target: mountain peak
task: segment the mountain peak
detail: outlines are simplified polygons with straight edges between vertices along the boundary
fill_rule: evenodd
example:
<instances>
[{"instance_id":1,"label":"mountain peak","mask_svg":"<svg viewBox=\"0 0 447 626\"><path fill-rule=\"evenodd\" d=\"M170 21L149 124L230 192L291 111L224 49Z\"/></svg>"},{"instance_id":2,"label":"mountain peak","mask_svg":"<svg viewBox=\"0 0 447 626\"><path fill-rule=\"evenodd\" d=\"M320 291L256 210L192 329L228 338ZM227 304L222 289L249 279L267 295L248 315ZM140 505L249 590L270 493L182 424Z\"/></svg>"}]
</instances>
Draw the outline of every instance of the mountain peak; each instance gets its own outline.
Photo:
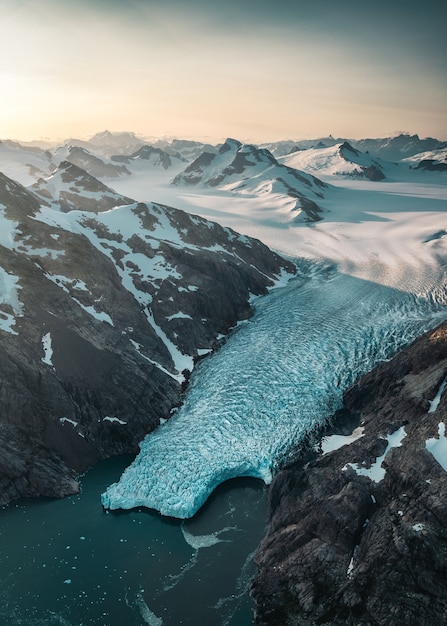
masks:
<instances>
[{"instance_id":1,"label":"mountain peak","mask_svg":"<svg viewBox=\"0 0 447 626\"><path fill-rule=\"evenodd\" d=\"M220 148L219 150L219 154L225 153L226 152L232 149L236 149L237 150L242 146L241 142L235 139L231 138L227 138Z\"/></svg>"},{"instance_id":2,"label":"mountain peak","mask_svg":"<svg viewBox=\"0 0 447 626\"><path fill-rule=\"evenodd\" d=\"M48 179L41 178L31 187L37 196L53 202L61 211L66 212L73 210L81 210L95 212L106 211L116 206L130 204L133 200L117 193L80 167L64 159Z\"/></svg>"},{"instance_id":3,"label":"mountain peak","mask_svg":"<svg viewBox=\"0 0 447 626\"><path fill-rule=\"evenodd\" d=\"M348 141L344 141L340 146L339 151L342 156L343 156L343 152L344 152L348 151L357 156L360 154L359 151L354 148Z\"/></svg>"}]
</instances>

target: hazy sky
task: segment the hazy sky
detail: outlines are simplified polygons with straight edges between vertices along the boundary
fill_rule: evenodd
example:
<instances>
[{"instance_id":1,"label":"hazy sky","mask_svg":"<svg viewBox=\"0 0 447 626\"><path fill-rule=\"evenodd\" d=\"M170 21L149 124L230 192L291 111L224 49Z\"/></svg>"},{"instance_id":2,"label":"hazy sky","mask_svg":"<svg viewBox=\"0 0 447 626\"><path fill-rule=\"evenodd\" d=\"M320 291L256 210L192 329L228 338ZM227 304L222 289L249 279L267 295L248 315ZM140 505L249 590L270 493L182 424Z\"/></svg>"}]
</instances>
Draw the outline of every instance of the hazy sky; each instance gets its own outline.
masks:
<instances>
[{"instance_id":1,"label":"hazy sky","mask_svg":"<svg viewBox=\"0 0 447 626\"><path fill-rule=\"evenodd\" d=\"M439 0L220 0L0 0L0 138L84 137L106 129L113 131L129 130L148 136L169 135L215 140L230 136L252 141L324 136L363 137L386 136L400 130L447 140L447 3Z\"/></svg>"}]
</instances>

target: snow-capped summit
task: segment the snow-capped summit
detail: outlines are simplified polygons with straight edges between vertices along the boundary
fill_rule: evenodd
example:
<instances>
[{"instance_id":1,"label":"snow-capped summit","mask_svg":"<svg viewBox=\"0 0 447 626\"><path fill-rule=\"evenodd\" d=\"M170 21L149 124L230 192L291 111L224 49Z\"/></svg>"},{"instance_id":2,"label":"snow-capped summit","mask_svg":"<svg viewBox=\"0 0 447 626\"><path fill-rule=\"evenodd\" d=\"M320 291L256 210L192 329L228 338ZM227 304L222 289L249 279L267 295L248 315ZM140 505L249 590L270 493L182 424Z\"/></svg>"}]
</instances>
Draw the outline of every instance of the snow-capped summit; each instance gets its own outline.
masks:
<instances>
[{"instance_id":1,"label":"snow-capped summit","mask_svg":"<svg viewBox=\"0 0 447 626\"><path fill-rule=\"evenodd\" d=\"M119 205L131 204L132 199L118 194L81 168L68 161L62 161L56 170L47 178L40 178L35 184L31 186L31 190L46 203L50 202L53 207L65 212L73 210L79 210L96 212L108 210Z\"/></svg>"},{"instance_id":2,"label":"snow-capped summit","mask_svg":"<svg viewBox=\"0 0 447 626\"><path fill-rule=\"evenodd\" d=\"M244 144L234 139L227 139L217 153L204 152L181 173L173 179L173 185L195 185L216 188L234 193L256 196L269 195L282 198L287 201L291 219L302 217L307 221L316 221L320 219L321 208L317 204L318 200L323 198L323 190L328 186L313 176L291 168L278 162L269 150L249 144Z\"/></svg>"},{"instance_id":3,"label":"snow-capped summit","mask_svg":"<svg viewBox=\"0 0 447 626\"><path fill-rule=\"evenodd\" d=\"M16 181L24 185L29 185L36 181L38 177L47 176L54 168L54 166L50 152L36 149L26 148L15 142L4 141L0 141L0 171Z\"/></svg>"},{"instance_id":4,"label":"snow-capped summit","mask_svg":"<svg viewBox=\"0 0 447 626\"><path fill-rule=\"evenodd\" d=\"M352 146L347 140L334 146L310 148L306 150L297 150L279 159L279 161L291 167L298 168L321 175L325 175L348 176L356 178L365 178L374 181L385 179L384 169L383 164L377 159L373 159L369 154L363 153Z\"/></svg>"},{"instance_id":5,"label":"snow-capped summit","mask_svg":"<svg viewBox=\"0 0 447 626\"><path fill-rule=\"evenodd\" d=\"M447 172L447 148L442 148L440 149L423 152L407 158L402 161L414 169L438 172Z\"/></svg>"},{"instance_id":6,"label":"snow-capped summit","mask_svg":"<svg viewBox=\"0 0 447 626\"><path fill-rule=\"evenodd\" d=\"M146 142L141 138L132 132L111 132L106 130L96 134L87 140L82 140L71 138L65 142L71 145L82 147L100 156L109 157L118 154L129 154L139 149Z\"/></svg>"},{"instance_id":7,"label":"snow-capped summit","mask_svg":"<svg viewBox=\"0 0 447 626\"><path fill-rule=\"evenodd\" d=\"M440 149L447 147L447 143L430 137L421 139L417 134L413 135L401 133L395 136L377 139L361 139L353 142L356 148L364 152L368 151L372 155L391 161L397 162L422 152Z\"/></svg>"},{"instance_id":8,"label":"snow-capped summit","mask_svg":"<svg viewBox=\"0 0 447 626\"><path fill-rule=\"evenodd\" d=\"M101 158L92 154L87 148L67 144L58 148L52 152L52 160L57 166L63 161L68 161L85 170L92 176L102 178L100 177L114 178L131 173L123 166L113 162L106 157Z\"/></svg>"}]
</instances>

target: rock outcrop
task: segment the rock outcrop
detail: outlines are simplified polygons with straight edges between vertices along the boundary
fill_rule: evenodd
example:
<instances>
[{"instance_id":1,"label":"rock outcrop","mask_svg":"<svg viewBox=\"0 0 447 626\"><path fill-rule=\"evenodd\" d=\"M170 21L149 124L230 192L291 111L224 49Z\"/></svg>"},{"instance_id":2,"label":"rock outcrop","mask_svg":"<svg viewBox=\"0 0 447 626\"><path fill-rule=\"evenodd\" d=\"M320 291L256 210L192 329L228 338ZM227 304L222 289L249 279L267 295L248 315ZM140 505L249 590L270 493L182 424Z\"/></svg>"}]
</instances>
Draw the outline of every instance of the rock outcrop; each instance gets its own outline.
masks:
<instances>
[{"instance_id":1,"label":"rock outcrop","mask_svg":"<svg viewBox=\"0 0 447 626\"><path fill-rule=\"evenodd\" d=\"M270 494L270 516L267 531L256 558L259 570L251 592L257 604L255 626L285 625L378 626L437 626L447 623L447 440L445 436L447 413L447 393L443 393L447 370L447 323L419 339L392 359L365 376L345 393L346 412L337 420L345 425L345 437L325 437L310 461L282 470L272 484Z\"/></svg>"},{"instance_id":2,"label":"rock outcrop","mask_svg":"<svg viewBox=\"0 0 447 626\"><path fill-rule=\"evenodd\" d=\"M181 393L196 360L217 347L221 338L240 320L251 316L250 296L265 293L283 272L294 272L294 265L280 258L260 242L173 208L135 202L110 209L111 193L95 179L70 163L60 168L60 182L70 186L69 206L51 194L52 184L38 186L48 192L45 200L0 173L0 442L3 452L0 462L0 505L20 496L62 496L78 491L76 476L98 460L122 453L136 453L143 437L160 423L180 401ZM81 207L88 183L88 210L70 210ZM130 199L118 197L118 205Z\"/></svg>"}]
</instances>

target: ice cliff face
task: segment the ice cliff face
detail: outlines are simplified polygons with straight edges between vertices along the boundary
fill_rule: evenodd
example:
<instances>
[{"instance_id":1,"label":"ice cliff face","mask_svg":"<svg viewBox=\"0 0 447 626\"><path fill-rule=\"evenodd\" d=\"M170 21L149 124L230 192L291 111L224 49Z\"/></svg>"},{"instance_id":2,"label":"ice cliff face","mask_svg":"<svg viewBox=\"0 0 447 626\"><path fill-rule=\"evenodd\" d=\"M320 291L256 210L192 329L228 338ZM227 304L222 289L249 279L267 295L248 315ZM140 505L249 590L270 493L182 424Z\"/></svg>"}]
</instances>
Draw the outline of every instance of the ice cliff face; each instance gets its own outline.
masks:
<instances>
[{"instance_id":1,"label":"ice cliff face","mask_svg":"<svg viewBox=\"0 0 447 626\"><path fill-rule=\"evenodd\" d=\"M1 417L0 440L5 458L0 467L1 503L18 496L65 495L78 489L74 477L98 459L121 453L136 451L138 442L172 412L196 360L216 348L220 337L240 320L251 316L250 298L266 292L283 273L294 272L294 266L269 251L261 242L245 237L200 218L161 205L136 203L114 192L75 165L63 162L59 169L30 190L0 173L0 394Z\"/></svg>"},{"instance_id":2,"label":"ice cliff face","mask_svg":"<svg viewBox=\"0 0 447 626\"><path fill-rule=\"evenodd\" d=\"M309 433L321 426L342 404L342 392L355 378L395 352L399 347L413 338L445 312L428 299L419 299L409 294L341 274L330 268L323 268L309 279L310 273L257 303L255 318L235 332L231 339L196 372L183 403L171 420L145 439L137 459L124 473L119 483L112 485L102 496L103 505L112 509L142 506L158 509L162 514L177 517L192 517L218 483L236 476L256 476L268 483L278 465L285 462Z\"/></svg>"}]
</instances>

